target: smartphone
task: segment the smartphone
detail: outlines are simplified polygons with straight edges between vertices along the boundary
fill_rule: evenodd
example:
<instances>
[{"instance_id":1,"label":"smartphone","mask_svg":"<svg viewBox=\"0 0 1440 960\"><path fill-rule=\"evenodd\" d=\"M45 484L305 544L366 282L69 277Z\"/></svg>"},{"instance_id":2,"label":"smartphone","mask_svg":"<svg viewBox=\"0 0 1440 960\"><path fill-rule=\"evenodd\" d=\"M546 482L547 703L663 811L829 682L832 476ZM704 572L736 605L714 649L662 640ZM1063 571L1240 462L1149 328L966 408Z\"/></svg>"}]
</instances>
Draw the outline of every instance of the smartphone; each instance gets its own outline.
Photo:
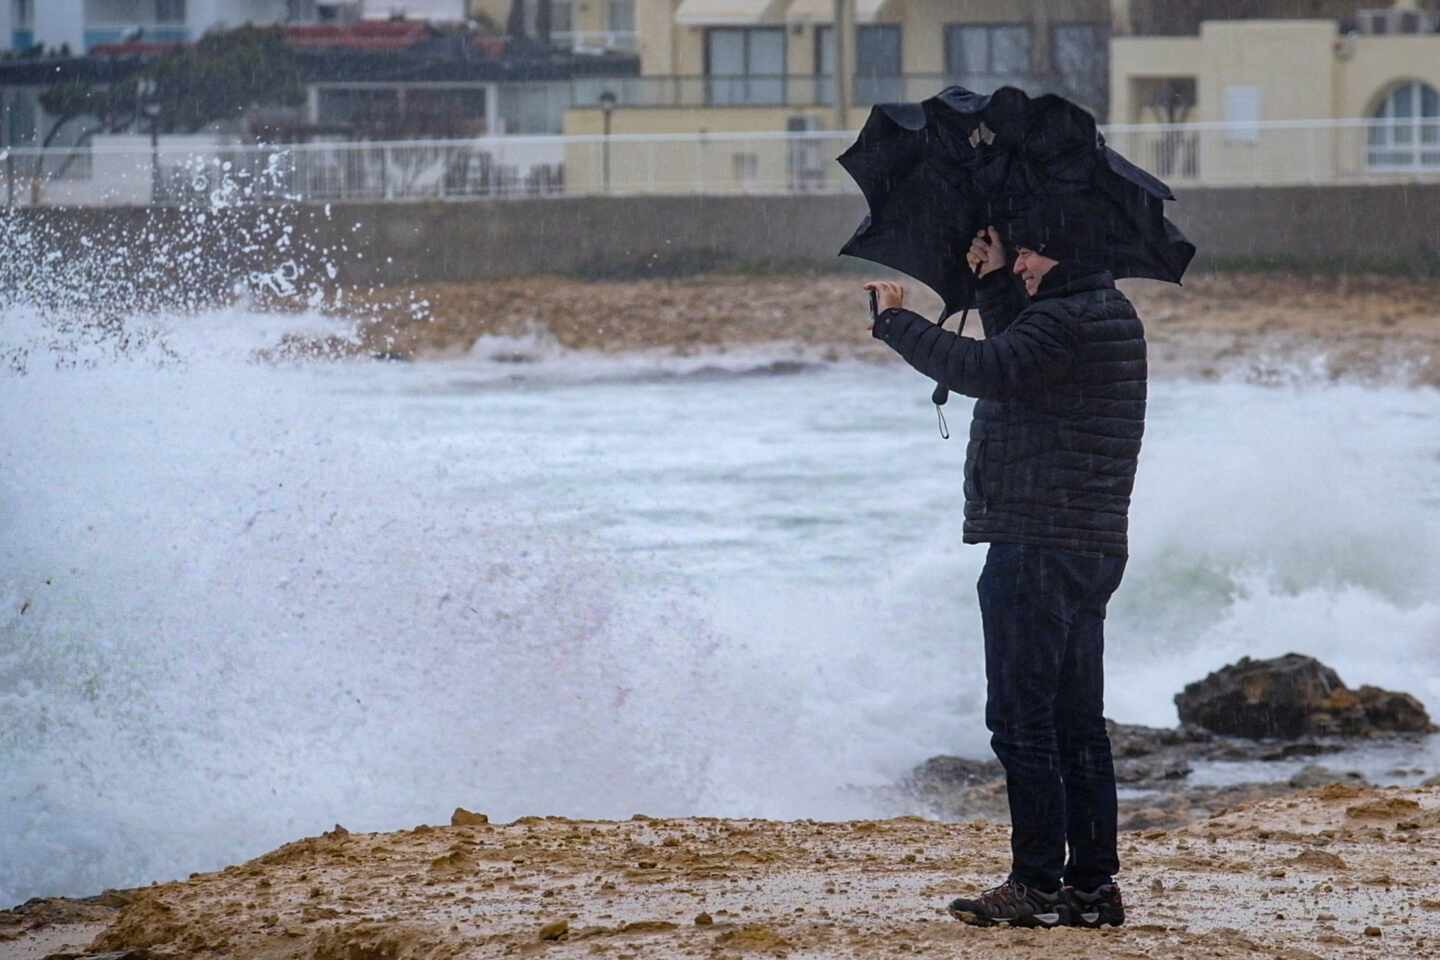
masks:
<instances>
[{"instance_id":1,"label":"smartphone","mask_svg":"<svg viewBox=\"0 0 1440 960\"><path fill-rule=\"evenodd\" d=\"M878 300L877 291L873 288L868 291L869 295L869 302L872 321L878 320Z\"/></svg>"}]
</instances>

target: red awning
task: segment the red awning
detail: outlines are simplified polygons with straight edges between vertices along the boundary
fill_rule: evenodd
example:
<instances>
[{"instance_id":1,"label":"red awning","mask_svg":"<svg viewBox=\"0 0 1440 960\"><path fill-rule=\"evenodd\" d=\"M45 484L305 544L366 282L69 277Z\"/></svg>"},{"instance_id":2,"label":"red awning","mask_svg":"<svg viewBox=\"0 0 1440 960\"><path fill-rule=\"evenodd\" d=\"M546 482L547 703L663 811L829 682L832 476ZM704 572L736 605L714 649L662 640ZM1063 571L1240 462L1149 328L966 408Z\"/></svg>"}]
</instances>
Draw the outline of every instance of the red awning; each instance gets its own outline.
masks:
<instances>
[{"instance_id":1,"label":"red awning","mask_svg":"<svg viewBox=\"0 0 1440 960\"><path fill-rule=\"evenodd\" d=\"M315 25L293 26L286 29L287 41L296 48L309 49L328 49L393 50L410 48L431 37L431 29L427 23L419 21L362 21L348 25Z\"/></svg>"}]
</instances>

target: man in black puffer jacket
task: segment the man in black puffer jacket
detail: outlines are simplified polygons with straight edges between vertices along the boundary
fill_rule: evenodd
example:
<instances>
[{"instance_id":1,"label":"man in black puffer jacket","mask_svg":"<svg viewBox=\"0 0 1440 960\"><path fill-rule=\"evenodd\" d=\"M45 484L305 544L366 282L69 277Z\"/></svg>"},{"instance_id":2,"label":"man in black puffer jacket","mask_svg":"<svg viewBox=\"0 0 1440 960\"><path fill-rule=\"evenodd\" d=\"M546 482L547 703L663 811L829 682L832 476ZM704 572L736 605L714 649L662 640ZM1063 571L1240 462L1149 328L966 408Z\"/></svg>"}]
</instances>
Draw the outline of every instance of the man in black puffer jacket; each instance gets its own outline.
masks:
<instances>
[{"instance_id":1,"label":"man in black puffer jacket","mask_svg":"<svg viewBox=\"0 0 1440 960\"><path fill-rule=\"evenodd\" d=\"M1025 280L1023 292L1010 273L1000 236L992 226L976 237L967 259L980 276L977 300L986 339L962 338L903 308L904 289L886 280L870 284L882 309L872 331L919 371L952 391L976 397L964 471L964 542L991 544L979 583L987 680L986 718L994 750L1005 768L1012 823L1012 872L1005 882L976 898L955 900L949 912L969 923L1053 926L1064 923L1091 926L1123 924L1124 910L1117 884L1116 792L1112 754L1103 716L1103 627L1107 601L1121 581L1127 558L1127 516L1144 424L1147 373L1144 329L1134 309L1102 267L1086 259L1101 243L1082 211L1055 204L1005 227L1015 255L1012 272Z\"/></svg>"}]
</instances>

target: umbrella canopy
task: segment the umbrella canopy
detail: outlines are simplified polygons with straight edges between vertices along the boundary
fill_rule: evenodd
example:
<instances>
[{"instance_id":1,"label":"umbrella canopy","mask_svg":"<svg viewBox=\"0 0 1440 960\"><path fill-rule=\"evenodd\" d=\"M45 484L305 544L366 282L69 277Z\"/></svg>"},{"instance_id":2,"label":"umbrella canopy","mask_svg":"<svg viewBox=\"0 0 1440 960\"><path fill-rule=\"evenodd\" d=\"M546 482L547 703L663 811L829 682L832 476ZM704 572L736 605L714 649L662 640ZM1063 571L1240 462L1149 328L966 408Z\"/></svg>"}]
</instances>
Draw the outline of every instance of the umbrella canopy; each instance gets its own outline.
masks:
<instances>
[{"instance_id":1,"label":"umbrella canopy","mask_svg":"<svg viewBox=\"0 0 1440 960\"><path fill-rule=\"evenodd\" d=\"M1092 236L1104 238L1087 257L1119 277L1142 277L1179 282L1196 249L1164 215L1164 202L1175 198L1166 185L1106 146L1091 114L1056 94L1033 98L1010 86L984 96L954 85L924 102L874 106L858 139L838 160L860 187L871 212L840 252L892 267L928 285L944 299L942 318L974 304L975 279L963 260L975 233L992 224L1004 232L1040 205L1060 203L1085 212Z\"/></svg>"}]
</instances>

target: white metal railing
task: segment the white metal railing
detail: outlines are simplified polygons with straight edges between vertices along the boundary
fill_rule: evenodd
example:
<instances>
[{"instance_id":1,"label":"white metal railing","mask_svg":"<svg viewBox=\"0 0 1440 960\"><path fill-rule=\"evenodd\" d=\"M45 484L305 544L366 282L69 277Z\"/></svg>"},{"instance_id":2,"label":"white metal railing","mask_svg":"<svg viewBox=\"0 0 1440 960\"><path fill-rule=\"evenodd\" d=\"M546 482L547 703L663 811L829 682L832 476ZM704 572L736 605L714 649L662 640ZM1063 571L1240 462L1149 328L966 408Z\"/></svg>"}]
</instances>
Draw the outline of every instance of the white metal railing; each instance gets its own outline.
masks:
<instances>
[{"instance_id":1,"label":"white metal railing","mask_svg":"<svg viewBox=\"0 0 1440 960\"><path fill-rule=\"evenodd\" d=\"M637 49L638 35L637 31L575 31L558 31L551 34L552 43L562 48L571 50L577 53L633 52Z\"/></svg>"},{"instance_id":2,"label":"white metal railing","mask_svg":"<svg viewBox=\"0 0 1440 960\"><path fill-rule=\"evenodd\" d=\"M154 149L129 142L81 148L0 150L0 205L69 205L373 201L494 199L563 195L737 193L777 194L854 192L854 184L833 160L857 135L852 131L805 130L796 132L492 137L468 140L317 143L278 146L167 144L163 137ZM1108 142L1128 158L1177 187L1361 184L1440 179L1440 118L1398 123L1372 120L1276 121L1243 124L1112 125L1105 130Z\"/></svg>"}]
</instances>

